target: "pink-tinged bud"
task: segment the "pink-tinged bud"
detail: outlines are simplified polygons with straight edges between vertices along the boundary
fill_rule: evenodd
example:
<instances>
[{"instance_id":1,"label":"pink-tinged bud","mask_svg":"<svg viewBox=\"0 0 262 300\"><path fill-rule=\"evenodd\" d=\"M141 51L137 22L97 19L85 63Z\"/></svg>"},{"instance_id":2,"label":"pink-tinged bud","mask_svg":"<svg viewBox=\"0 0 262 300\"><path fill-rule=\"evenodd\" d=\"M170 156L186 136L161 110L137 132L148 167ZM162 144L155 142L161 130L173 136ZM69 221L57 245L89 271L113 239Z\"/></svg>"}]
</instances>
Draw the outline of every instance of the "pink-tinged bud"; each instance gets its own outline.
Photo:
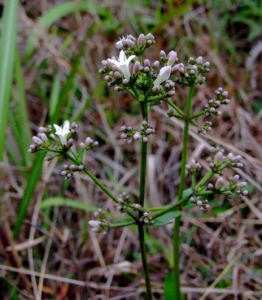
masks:
<instances>
[{"instance_id":1,"label":"pink-tinged bud","mask_svg":"<svg viewBox=\"0 0 262 300\"><path fill-rule=\"evenodd\" d=\"M178 69L179 71L179 65L177 64L172 67L171 72L172 74L176 72Z\"/></svg>"},{"instance_id":2,"label":"pink-tinged bud","mask_svg":"<svg viewBox=\"0 0 262 300\"><path fill-rule=\"evenodd\" d=\"M145 36L146 40L154 40L154 36L150 33L149 33Z\"/></svg>"},{"instance_id":3,"label":"pink-tinged bud","mask_svg":"<svg viewBox=\"0 0 262 300\"><path fill-rule=\"evenodd\" d=\"M94 220L91 220L87 223L91 226L94 227L98 227L102 224L100 223L102 222Z\"/></svg>"},{"instance_id":4,"label":"pink-tinged bud","mask_svg":"<svg viewBox=\"0 0 262 300\"><path fill-rule=\"evenodd\" d=\"M215 160L214 158L215 162L221 162L223 160L223 156L222 152L218 152L215 156Z\"/></svg>"},{"instance_id":5,"label":"pink-tinged bud","mask_svg":"<svg viewBox=\"0 0 262 300\"><path fill-rule=\"evenodd\" d=\"M95 233L99 233L100 232L99 228L95 227L90 230Z\"/></svg>"},{"instance_id":6,"label":"pink-tinged bud","mask_svg":"<svg viewBox=\"0 0 262 300\"><path fill-rule=\"evenodd\" d=\"M143 207L139 204L134 204L133 207L138 210L139 210Z\"/></svg>"},{"instance_id":7,"label":"pink-tinged bud","mask_svg":"<svg viewBox=\"0 0 262 300\"><path fill-rule=\"evenodd\" d=\"M209 190L213 190L214 189L214 185L211 183L210 182L207 186L207 187Z\"/></svg>"},{"instance_id":8,"label":"pink-tinged bud","mask_svg":"<svg viewBox=\"0 0 262 300\"><path fill-rule=\"evenodd\" d=\"M151 65L149 60L147 59L145 59L144 62L144 66L149 67L151 66L149 65Z\"/></svg>"},{"instance_id":9,"label":"pink-tinged bud","mask_svg":"<svg viewBox=\"0 0 262 300\"><path fill-rule=\"evenodd\" d=\"M145 42L145 38L144 34L140 34L137 40L137 42L139 46L143 46Z\"/></svg>"},{"instance_id":10,"label":"pink-tinged bud","mask_svg":"<svg viewBox=\"0 0 262 300\"><path fill-rule=\"evenodd\" d=\"M155 61L153 64L154 69L155 68L158 68L160 64L160 62L159 61Z\"/></svg>"},{"instance_id":11,"label":"pink-tinged bud","mask_svg":"<svg viewBox=\"0 0 262 300\"><path fill-rule=\"evenodd\" d=\"M86 146L82 141L80 144L80 147L84 149Z\"/></svg>"},{"instance_id":12,"label":"pink-tinged bud","mask_svg":"<svg viewBox=\"0 0 262 300\"><path fill-rule=\"evenodd\" d=\"M121 139L125 139L129 136L125 133L122 133L120 136Z\"/></svg>"},{"instance_id":13,"label":"pink-tinged bud","mask_svg":"<svg viewBox=\"0 0 262 300\"><path fill-rule=\"evenodd\" d=\"M167 64L168 66L172 67L177 60L178 60L177 53L175 51L171 51L168 56L169 58Z\"/></svg>"},{"instance_id":14,"label":"pink-tinged bud","mask_svg":"<svg viewBox=\"0 0 262 300\"><path fill-rule=\"evenodd\" d=\"M166 54L164 50L161 50L160 53L160 57L166 57Z\"/></svg>"},{"instance_id":15,"label":"pink-tinged bud","mask_svg":"<svg viewBox=\"0 0 262 300\"><path fill-rule=\"evenodd\" d=\"M89 137L87 137L85 141L85 144L88 145L92 143L94 141Z\"/></svg>"},{"instance_id":16,"label":"pink-tinged bud","mask_svg":"<svg viewBox=\"0 0 262 300\"><path fill-rule=\"evenodd\" d=\"M216 188L220 188L223 187L224 183L224 179L221 177L219 177L216 182L215 185Z\"/></svg>"},{"instance_id":17,"label":"pink-tinged bud","mask_svg":"<svg viewBox=\"0 0 262 300\"><path fill-rule=\"evenodd\" d=\"M200 56L196 59L196 61L198 64L202 64L203 62L203 58L204 57Z\"/></svg>"},{"instance_id":18,"label":"pink-tinged bud","mask_svg":"<svg viewBox=\"0 0 262 300\"><path fill-rule=\"evenodd\" d=\"M45 133L40 133L39 136L42 141L47 142L48 139Z\"/></svg>"},{"instance_id":19,"label":"pink-tinged bud","mask_svg":"<svg viewBox=\"0 0 262 300\"><path fill-rule=\"evenodd\" d=\"M45 127L39 127L38 131L40 132L38 133L45 133L47 131Z\"/></svg>"},{"instance_id":20,"label":"pink-tinged bud","mask_svg":"<svg viewBox=\"0 0 262 300\"><path fill-rule=\"evenodd\" d=\"M37 145L41 145L42 144L42 140L39 138L35 136L33 136L32 139L33 143L35 143Z\"/></svg>"},{"instance_id":21,"label":"pink-tinged bud","mask_svg":"<svg viewBox=\"0 0 262 300\"><path fill-rule=\"evenodd\" d=\"M191 203L196 203L196 199L193 197L191 197L190 200Z\"/></svg>"},{"instance_id":22,"label":"pink-tinged bud","mask_svg":"<svg viewBox=\"0 0 262 300\"><path fill-rule=\"evenodd\" d=\"M136 132L133 137L135 140L140 140L141 136L142 135L138 132Z\"/></svg>"},{"instance_id":23,"label":"pink-tinged bud","mask_svg":"<svg viewBox=\"0 0 262 300\"><path fill-rule=\"evenodd\" d=\"M245 191L242 191L243 196L244 195L248 195L248 191L247 190L243 190Z\"/></svg>"},{"instance_id":24,"label":"pink-tinged bud","mask_svg":"<svg viewBox=\"0 0 262 300\"><path fill-rule=\"evenodd\" d=\"M246 186L248 184L245 182L240 182L237 186L239 187L237 188L242 188Z\"/></svg>"},{"instance_id":25,"label":"pink-tinged bud","mask_svg":"<svg viewBox=\"0 0 262 300\"><path fill-rule=\"evenodd\" d=\"M170 91L169 93L168 91L168 96L174 96L175 95L175 91Z\"/></svg>"},{"instance_id":26,"label":"pink-tinged bud","mask_svg":"<svg viewBox=\"0 0 262 300\"><path fill-rule=\"evenodd\" d=\"M200 200L198 200L197 203L198 206L200 206L204 203Z\"/></svg>"},{"instance_id":27,"label":"pink-tinged bud","mask_svg":"<svg viewBox=\"0 0 262 300\"><path fill-rule=\"evenodd\" d=\"M74 141L72 141L74 140L70 138L67 143L67 144L69 147L73 146Z\"/></svg>"},{"instance_id":28,"label":"pink-tinged bud","mask_svg":"<svg viewBox=\"0 0 262 300\"><path fill-rule=\"evenodd\" d=\"M136 61L133 67L133 74L135 74L135 75L139 73L140 69L140 65L141 66L139 62L137 61Z\"/></svg>"},{"instance_id":29,"label":"pink-tinged bud","mask_svg":"<svg viewBox=\"0 0 262 300\"><path fill-rule=\"evenodd\" d=\"M235 162L239 162L242 158L242 156L240 155L238 155L234 157L233 160Z\"/></svg>"},{"instance_id":30,"label":"pink-tinged bud","mask_svg":"<svg viewBox=\"0 0 262 300\"><path fill-rule=\"evenodd\" d=\"M240 177L239 175L236 175L231 179L235 182L239 181Z\"/></svg>"}]
</instances>

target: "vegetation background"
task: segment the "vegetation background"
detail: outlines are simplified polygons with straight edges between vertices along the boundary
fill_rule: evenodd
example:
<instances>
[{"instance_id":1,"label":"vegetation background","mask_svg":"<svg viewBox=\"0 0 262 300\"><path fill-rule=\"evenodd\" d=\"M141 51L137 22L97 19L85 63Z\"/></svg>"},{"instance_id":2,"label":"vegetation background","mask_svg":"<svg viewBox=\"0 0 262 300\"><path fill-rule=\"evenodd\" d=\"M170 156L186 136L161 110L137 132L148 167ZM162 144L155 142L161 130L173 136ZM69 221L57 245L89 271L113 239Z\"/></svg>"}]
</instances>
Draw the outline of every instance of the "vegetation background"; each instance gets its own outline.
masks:
<instances>
[{"instance_id":1,"label":"vegetation background","mask_svg":"<svg viewBox=\"0 0 262 300\"><path fill-rule=\"evenodd\" d=\"M43 154L32 155L27 152L31 137L39 126L63 122L66 118L79 124L77 138L80 142L88 135L99 141L100 147L86 156L86 164L114 192L126 191L137 195L139 144L128 145L119 139L119 127L125 124L139 125L138 105L123 93L117 93L110 89L98 71L102 60L117 54L115 43L121 35L152 32L156 38L156 45L150 48L150 59L158 59L160 50L176 50L181 62L200 55L211 62L212 67L206 85L199 86L194 101L194 109L199 112L220 85L230 92L232 101L221 118L217 118L212 132L204 137L191 130L189 158L194 158L208 168L204 159L208 154L209 145L215 145L243 156L244 169L238 172L248 184L249 196L230 200L218 197L211 201L211 209L204 213L193 207L184 211L181 241L182 290L186 300L217 300L262 299L262 196L262 122L262 0L171 0L161 1L115 0L64 1L60 0L1 1L0 76L0 158L1 162L0 201L1 218L0 235L0 300L33 299L77 300L86 299L142 299L143 281L137 234L132 228L110 230L106 236L93 235L86 224L97 206L107 210L113 215L120 216L111 201L83 174L75 174L74 180L66 181L60 176L61 162L55 159L45 163ZM170 203L177 193L182 142L182 123L164 116L167 109L164 105L154 109L151 120L157 130L150 142L147 201L152 207ZM156 299L168 299L168 270L172 264L171 225L150 228L147 237L151 275ZM178 86L174 101L183 107L187 91Z\"/></svg>"}]
</instances>

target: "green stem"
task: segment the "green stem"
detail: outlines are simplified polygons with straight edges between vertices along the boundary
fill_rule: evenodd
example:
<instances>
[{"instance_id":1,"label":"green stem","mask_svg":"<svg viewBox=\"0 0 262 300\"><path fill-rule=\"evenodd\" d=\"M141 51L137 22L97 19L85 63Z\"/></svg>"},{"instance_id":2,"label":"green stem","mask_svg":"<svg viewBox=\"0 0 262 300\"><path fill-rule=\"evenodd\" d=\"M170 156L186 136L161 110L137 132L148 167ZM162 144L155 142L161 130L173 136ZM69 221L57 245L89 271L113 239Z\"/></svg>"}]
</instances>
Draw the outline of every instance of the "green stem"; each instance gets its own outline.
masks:
<instances>
[{"instance_id":1,"label":"green stem","mask_svg":"<svg viewBox=\"0 0 262 300\"><path fill-rule=\"evenodd\" d=\"M153 300L153 297L151 287L149 272L148 267L147 259L145 242L144 235L144 227L142 223L139 223L138 226L139 238L142 262L143 266L144 273L144 277L146 286L147 293L146 298L148 300Z\"/></svg>"},{"instance_id":2,"label":"green stem","mask_svg":"<svg viewBox=\"0 0 262 300\"><path fill-rule=\"evenodd\" d=\"M180 182L178 194L178 201L182 199L184 187L185 185L186 171L187 153L188 147L189 127L189 123L190 125L189 119L191 111L191 106L193 94L193 90L194 86L190 86L187 102L185 117L184 134L183 141L182 158L181 167ZM181 218L181 214L175 219L173 233L173 250L174 266L173 271L174 269L174 279L175 279L174 283L175 299L180 300L180 280L179 257L179 231Z\"/></svg>"},{"instance_id":3,"label":"green stem","mask_svg":"<svg viewBox=\"0 0 262 300\"><path fill-rule=\"evenodd\" d=\"M170 107L171 106L175 111L177 111L178 114L182 116L180 117L185 117L185 115L182 110L181 110L169 99L166 100L166 101Z\"/></svg>"},{"instance_id":4,"label":"green stem","mask_svg":"<svg viewBox=\"0 0 262 300\"><path fill-rule=\"evenodd\" d=\"M197 118L204 115L205 113L206 112L202 111L201 112L194 114L189 117L190 120Z\"/></svg>"},{"instance_id":5,"label":"green stem","mask_svg":"<svg viewBox=\"0 0 262 300\"><path fill-rule=\"evenodd\" d=\"M142 261L146 286L147 294L146 296L147 300L153 300L150 279L147 260L147 256L144 235L144 225L142 222L138 222L138 228L140 247ZM141 154L140 171L140 175L139 198L139 202L142 207L144 207L144 203L146 187L146 181L147 159L147 142L144 142L142 138L141 141ZM148 117L148 104L145 102L140 102L143 120L147 121ZM143 211L139 211L139 220L143 215Z\"/></svg>"}]
</instances>

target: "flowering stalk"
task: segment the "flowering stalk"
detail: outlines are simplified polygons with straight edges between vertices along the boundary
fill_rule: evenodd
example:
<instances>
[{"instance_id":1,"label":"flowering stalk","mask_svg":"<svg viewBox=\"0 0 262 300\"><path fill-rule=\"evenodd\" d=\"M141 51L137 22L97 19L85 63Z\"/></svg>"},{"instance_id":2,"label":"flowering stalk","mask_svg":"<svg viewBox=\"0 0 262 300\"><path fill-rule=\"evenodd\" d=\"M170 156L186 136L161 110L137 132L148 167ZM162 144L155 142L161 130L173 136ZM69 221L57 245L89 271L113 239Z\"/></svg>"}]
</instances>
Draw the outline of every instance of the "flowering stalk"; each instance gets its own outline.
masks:
<instances>
[{"instance_id":1,"label":"flowering stalk","mask_svg":"<svg viewBox=\"0 0 262 300\"><path fill-rule=\"evenodd\" d=\"M147 300L153 300L152 293L150 279L147 260L146 248L144 234L144 226L143 222L139 222L138 224L138 228L140 247L142 261L143 265L145 282L146 284L147 296ZM144 203L146 187L146 181L147 159L147 142L145 142L142 138L141 141L141 154L140 173L140 177L139 198L139 202L142 207L144 207ZM148 104L145 102L140 102L141 106L142 116L144 121L147 121L148 117ZM143 211L139 211L139 220L143 215Z\"/></svg>"},{"instance_id":2,"label":"flowering stalk","mask_svg":"<svg viewBox=\"0 0 262 300\"><path fill-rule=\"evenodd\" d=\"M183 192L185 184L186 171L187 155L188 146L189 128L189 123L190 125L189 119L191 111L191 107L193 92L194 85L191 85L189 91L186 108L185 117L184 132L183 141L182 158L181 167L180 182L178 196L178 201L182 199L183 195ZM179 231L181 219L181 214L175 218L175 222L173 232L173 249L174 269L173 267L174 275L174 279L175 279L174 283L175 299L178 300L180 299L180 279L179 256Z\"/></svg>"}]
</instances>

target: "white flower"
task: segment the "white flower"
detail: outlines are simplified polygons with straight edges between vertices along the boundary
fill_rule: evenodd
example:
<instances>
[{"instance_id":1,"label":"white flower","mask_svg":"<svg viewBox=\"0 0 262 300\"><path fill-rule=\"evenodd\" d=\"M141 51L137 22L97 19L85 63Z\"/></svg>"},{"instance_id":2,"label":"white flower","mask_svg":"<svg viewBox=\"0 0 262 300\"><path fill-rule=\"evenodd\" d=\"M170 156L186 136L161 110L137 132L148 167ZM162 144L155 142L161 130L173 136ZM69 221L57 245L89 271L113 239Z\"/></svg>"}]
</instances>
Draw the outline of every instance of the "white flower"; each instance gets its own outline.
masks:
<instances>
[{"instance_id":1,"label":"white flower","mask_svg":"<svg viewBox=\"0 0 262 300\"><path fill-rule=\"evenodd\" d=\"M171 68L170 66L166 66L161 68L158 76L155 80L154 83L154 87L158 86L163 82L169 79L171 72Z\"/></svg>"},{"instance_id":2,"label":"white flower","mask_svg":"<svg viewBox=\"0 0 262 300\"><path fill-rule=\"evenodd\" d=\"M131 76L130 72L129 67L130 62L137 56L133 55L132 55L127 58L124 51L122 50L121 49L120 54L118 60L112 59L108 59L108 61L112 63L118 67L123 74L126 79L129 80Z\"/></svg>"},{"instance_id":3,"label":"white flower","mask_svg":"<svg viewBox=\"0 0 262 300\"><path fill-rule=\"evenodd\" d=\"M54 124L54 126L56 130L55 134L59 137L62 145L67 145L67 136L70 132L69 128L70 126L70 125L69 121L65 121L63 125L63 127L57 126L59 125Z\"/></svg>"}]
</instances>

